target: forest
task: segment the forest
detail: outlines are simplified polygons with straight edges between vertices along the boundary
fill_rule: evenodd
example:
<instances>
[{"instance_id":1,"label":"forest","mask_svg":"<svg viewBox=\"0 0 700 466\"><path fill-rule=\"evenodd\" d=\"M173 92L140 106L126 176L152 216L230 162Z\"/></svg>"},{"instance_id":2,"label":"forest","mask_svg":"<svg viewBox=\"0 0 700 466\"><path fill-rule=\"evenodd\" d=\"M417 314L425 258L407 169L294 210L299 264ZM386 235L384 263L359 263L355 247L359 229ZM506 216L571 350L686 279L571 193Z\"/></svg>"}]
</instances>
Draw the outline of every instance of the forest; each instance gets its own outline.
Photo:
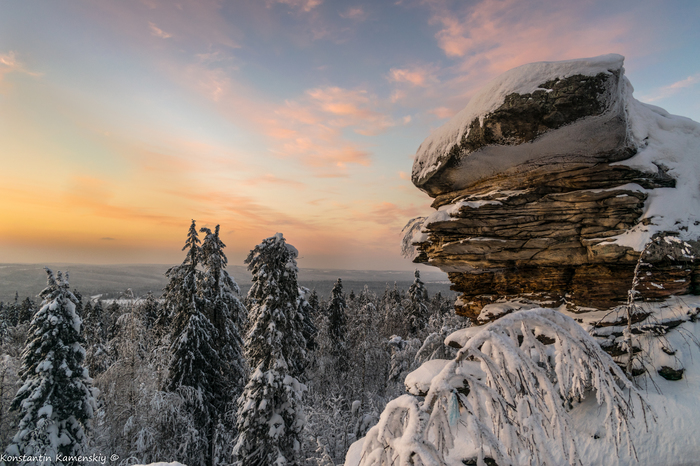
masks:
<instances>
[{"instance_id":1,"label":"forest","mask_svg":"<svg viewBox=\"0 0 700 466\"><path fill-rule=\"evenodd\" d=\"M442 344L447 334L469 325L467 319L455 315L451 300L437 293L430 296L418 272L409 290L389 286L380 295L368 289L346 290L339 278L329 296L321 296L297 283L297 250L278 233L255 246L246 261L254 282L245 297L226 269L227 259L218 229L198 228L193 220L185 241L183 263L167 270L168 284L162 294L126 299L86 299L71 289L68 274L46 269L48 284L37 303L29 297L0 305L0 448L8 465L24 455L25 464L46 464L31 456L41 452L56 459L99 453L122 465L174 460L190 466L292 464L322 466L342 464L349 446L376 424L387 403L405 392L404 377L428 359L451 359L457 351Z\"/></svg>"}]
</instances>

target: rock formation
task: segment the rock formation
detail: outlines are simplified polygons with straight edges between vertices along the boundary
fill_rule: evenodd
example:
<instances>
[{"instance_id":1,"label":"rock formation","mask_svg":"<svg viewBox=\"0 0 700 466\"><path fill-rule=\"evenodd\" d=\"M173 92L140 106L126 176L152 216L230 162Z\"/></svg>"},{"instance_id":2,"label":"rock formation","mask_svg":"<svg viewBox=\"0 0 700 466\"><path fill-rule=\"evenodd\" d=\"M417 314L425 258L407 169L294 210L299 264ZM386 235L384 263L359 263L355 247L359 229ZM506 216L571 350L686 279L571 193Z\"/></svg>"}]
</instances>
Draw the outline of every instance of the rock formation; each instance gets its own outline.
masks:
<instances>
[{"instance_id":1,"label":"rock formation","mask_svg":"<svg viewBox=\"0 0 700 466\"><path fill-rule=\"evenodd\" d=\"M624 76L623 56L609 55L590 59L529 64L512 70L492 81L452 120L429 136L419 148L412 171L413 184L434 198L434 211L408 239L416 248L415 262L425 262L447 272L455 290L462 293L456 304L457 313L471 317L476 323L483 306L500 299L518 297L559 305L564 301L579 310L590 308L604 309L625 302L642 249L655 238L668 238L646 251L639 290L644 300L655 300L674 294L700 293L700 245L700 124L685 118L672 116L658 108L639 103L632 96L632 87Z\"/></svg>"}]
</instances>

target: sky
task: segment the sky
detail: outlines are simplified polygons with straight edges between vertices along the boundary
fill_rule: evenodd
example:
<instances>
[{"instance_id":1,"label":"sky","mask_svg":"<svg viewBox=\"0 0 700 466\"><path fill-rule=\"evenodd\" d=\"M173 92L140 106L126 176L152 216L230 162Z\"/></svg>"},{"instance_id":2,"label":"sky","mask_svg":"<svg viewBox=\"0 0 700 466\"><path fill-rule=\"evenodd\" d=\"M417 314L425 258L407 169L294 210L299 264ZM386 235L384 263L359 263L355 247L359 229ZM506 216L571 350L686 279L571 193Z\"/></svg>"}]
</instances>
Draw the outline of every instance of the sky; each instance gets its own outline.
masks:
<instances>
[{"instance_id":1,"label":"sky","mask_svg":"<svg viewBox=\"0 0 700 466\"><path fill-rule=\"evenodd\" d=\"M299 251L299 266L310 268L408 270L416 266L400 255L400 231L410 218L430 213L431 199L410 183L411 161L422 140L465 106L481 85L504 71L529 62L560 60L616 53L626 56L625 69L639 99L700 122L700 5L698 1L619 0L402 0L397 1L261 0L67 0L59 2L0 0L0 263L179 263L185 258L181 250L192 218L200 228L220 225L230 264L242 265L250 250L263 239L280 231Z\"/></svg>"}]
</instances>

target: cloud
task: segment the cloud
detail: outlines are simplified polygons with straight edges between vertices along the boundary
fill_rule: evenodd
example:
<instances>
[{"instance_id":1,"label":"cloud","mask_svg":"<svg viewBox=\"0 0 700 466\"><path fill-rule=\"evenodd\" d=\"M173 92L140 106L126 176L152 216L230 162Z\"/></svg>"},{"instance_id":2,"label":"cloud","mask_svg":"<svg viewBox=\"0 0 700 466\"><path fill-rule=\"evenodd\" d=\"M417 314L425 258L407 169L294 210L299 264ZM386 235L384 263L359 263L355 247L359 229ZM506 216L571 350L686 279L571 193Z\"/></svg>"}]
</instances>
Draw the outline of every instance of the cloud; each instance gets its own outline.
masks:
<instances>
[{"instance_id":1,"label":"cloud","mask_svg":"<svg viewBox=\"0 0 700 466\"><path fill-rule=\"evenodd\" d=\"M450 118L455 115L455 111L449 108L445 107L438 107L428 111L428 113L435 115L437 118L442 119Z\"/></svg>"},{"instance_id":2,"label":"cloud","mask_svg":"<svg viewBox=\"0 0 700 466\"><path fill-rule=\"evenodd\" d=\"M111 237L103 237L99 239L102 241L116 241L116 239Z\"/></svg>"},{"instance_id":3,"label":"cloud","mask_svg":"<svg viewBox=\"0 0 700 466\"><path fill-rule=\"evenodd\" d=\"M359 21L363 21L367 19L368 15L366 11L360 6L356 7L351 7L339 14L342 18L354 20Z\"/></svg>"},{"instance_id":4,"label":"cloud","mask_svg":"<svg viewBox=\"0 0 700 466\"><path fill-rule=\"evenodd\" d=\"M268 3L275 3L284 4L296 9L306 12L309 12L315 8L323 3L323 0L274 0Z\"/></svg>"},{"instance_id":5,"label":"cloud","mask_svg":"<svg viewBox=\"0 0 700 466\"><path fill-rule=\"evenodd\" d=\"M333 117L326 122L329 126L338 128L353 127L354 132L364 135L376 135L395 125L390 116L376 110L379 104L377 98L368 94L367 90L350 90L337 87L315 88L306 92L309 98L306 102L313 111Z\"/></svg>"},{"instance_id":6,"label":"cloud","mask_svg":"<svg viewBox=\"0 0 700 466\"><path fill-rule=\"evenodd\" d=\"M26 74L34 77L38 77L42 75L42 73L38 73L27 70L23 63L17 60L16 56L13 50L8 52L4 54L0 54L0 82L2 82L5 75L13 72L17 72Z\"/></svg>"},{"instance_id":7,"label":"cloud","mask_svg":"<svg viewBox=\"0 0 700 466\"><path fill-rule=\"evenodd\" d=\"M305 184L299 181L282 178L280 178L272 174L266 174L264 175L247 179L241 184L252 186L263 184L270 184L287 186L299 188L306 188Z\"/></svg>"},{"instance_id":8,"label":"cloud","mask_svg":"<svg viewBox=\"0 0 700 466\"><path fill-rule=\"evenodd\" d=\"M411 85L424 87L430 84L434 84L438 82L438 80L432 71L426 68L416 67L409 69L391 68L389 74L388 78L390 82L403 83L407 83Z\"/></svg>"},{"instance_id":9,"label":"cloud","mask_svg":"<svg viewBox=\"0 0 700 466\"><path fill-rule=\"evenodd\" d=\"M391 117L380 110L381 103L377 97L362 89L345 89L333 86L309 89L302 96L293 100L288 100L274 111L274 118L269 118L266 122L266 133L279 141L271 150L280 157L296 157L304 164L317 169L333 166L343 169L352 164L370 166L371 158L370 152L357 143L344 136L343 131L348 130L360 135L369 136L377 135L396 125Z\"/></svg>"},{"instance_id":10,"label":"cloud","mask_svg":"<svg viewBox=\"0 0 700 466\"><path fill-rule=\"evenodd\" d=\"M172 34L168 33L157 27L154 23L149 21L149 26L151 31L151 35L165 39L171 38Z\"/></svg>"},{"instance_id":11,"label":"cloud","mask_svg":"<svg viewBox=\"0 0 700 466\"><path fill-rule=\"evenodd\" d=\"M683 89L695 86L696 84L700 83L700 73L698 73L676 82L669 85L658 88L657 90L645 96L642 96L641 99L650 102L657 101L671 96Z\"/></svg>"},{"instance_id":12,"label":"cloud","mask_svg":"<svg viewBox=\"0 0 700 466\"><path fill-rule=\"evenodd\" d=\"M536 61L584 57L613 52L625 53L631 49L640 50L644 45L638 34L631 33L639 27L634 16L625 11L601 14L596 1L584 2L564 0L555 4L545 0L536 0L525 2L517 0L482 0L475 3L467 3L455 9L452 4L442 0L433 0L429 2L432 13L429 23L440 27L434 38L447 57L460 61L460 70L465 74L472 74L476 70L492 75L505 71L519 65Z\"/></svg>"},{"instance_id":13,"label":"cloud","mask_svg":"<svg viewBox=\"0 0 700 466\"><path fill-rule=\"evenodd\" d=\"M395 204L390 202L382 202L371 206L366 213L361 214L364 219L382 225L393 224L404 224L409 219L418 215L420 210L412 205L406 208L402 208Z\"/></svg>"}]
</instances>

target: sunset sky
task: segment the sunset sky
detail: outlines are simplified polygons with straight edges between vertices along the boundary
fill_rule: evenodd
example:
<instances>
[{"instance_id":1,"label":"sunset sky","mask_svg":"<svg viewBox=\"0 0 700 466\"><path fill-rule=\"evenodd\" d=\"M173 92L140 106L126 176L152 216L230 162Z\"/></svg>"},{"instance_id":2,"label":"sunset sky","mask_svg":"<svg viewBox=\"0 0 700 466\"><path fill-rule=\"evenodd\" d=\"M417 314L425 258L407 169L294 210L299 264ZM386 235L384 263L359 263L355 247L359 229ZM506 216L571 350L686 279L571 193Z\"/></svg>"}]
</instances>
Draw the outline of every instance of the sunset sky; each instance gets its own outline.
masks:
<instances>
[{"instance_id":1,"label":"sunset sky","mask_svg":"<svg viewBox=\"0 0 700 466\"><path fill-rule=\"evenodd\" d=\"M348 269L411 269L414 265L399 255L400 230L411 217L429 214L431 199L410 184L411 159L424 138L462 108L481 84L506 70L524 63L621 53L637 98L700 122L700 3L696 1L525 0L397 1L260 0L254 1L173 0L5 1L0 9L0 263L178 263L184 258L181 250L191 218L201 227L220 224L230 263L240 265L252 247L279 230L299 250L301 267Z\"/></svg>"}]
</instances>

